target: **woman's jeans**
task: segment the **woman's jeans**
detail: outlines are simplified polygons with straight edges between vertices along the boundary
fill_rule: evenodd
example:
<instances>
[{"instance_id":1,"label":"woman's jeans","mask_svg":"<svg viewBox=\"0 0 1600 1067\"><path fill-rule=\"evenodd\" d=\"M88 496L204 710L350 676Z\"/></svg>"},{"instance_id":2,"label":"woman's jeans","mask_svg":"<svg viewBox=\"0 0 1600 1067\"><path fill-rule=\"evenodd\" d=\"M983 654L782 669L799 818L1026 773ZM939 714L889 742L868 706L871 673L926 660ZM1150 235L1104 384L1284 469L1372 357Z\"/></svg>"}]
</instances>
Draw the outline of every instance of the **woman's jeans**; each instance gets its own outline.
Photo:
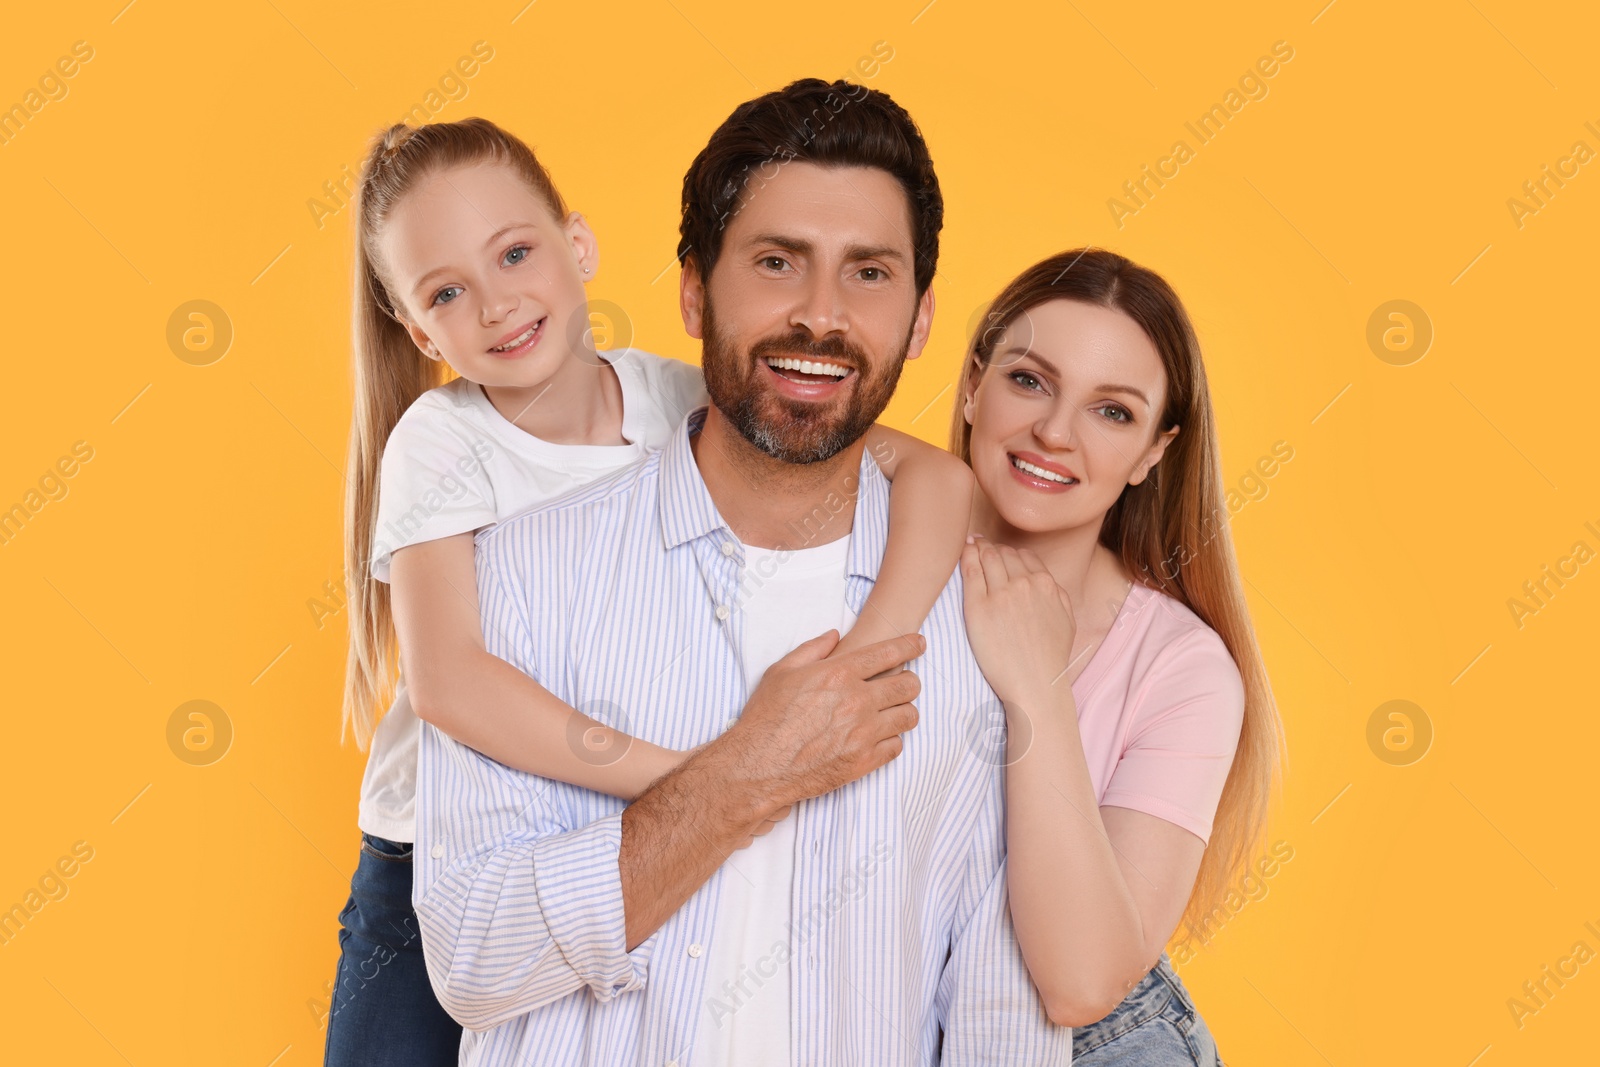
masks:
<instances>
[{"instance_id":1,"label":"woman's jeans","mask_svg":"<svg viewBox=\"0 0 1600 1067\"><path fill-rule=\"evenodd\" d=\"M1216 1045L1204 1021L1198 1016L1186 988L1173 970L1168 956L1164 952L1155 966L1115 1010L1098 1022L1073 1029L1073 1067L1222 1067Z\"/></svg>"},{"instance_id":2,"label":"woman's jeans","mask_svg":"<svg viewBox=\"0 0 1600 1067\"><path fill-rule=\"evenodd\" d=\"M438 1004L426 973L418 924L411 902L413 846L363 834L358 866L351 880L351 895L339 917L341 950L329 1015L325 1067L453 1067L458 1063L462 1028Z\"/></svg>"}]
</instances>

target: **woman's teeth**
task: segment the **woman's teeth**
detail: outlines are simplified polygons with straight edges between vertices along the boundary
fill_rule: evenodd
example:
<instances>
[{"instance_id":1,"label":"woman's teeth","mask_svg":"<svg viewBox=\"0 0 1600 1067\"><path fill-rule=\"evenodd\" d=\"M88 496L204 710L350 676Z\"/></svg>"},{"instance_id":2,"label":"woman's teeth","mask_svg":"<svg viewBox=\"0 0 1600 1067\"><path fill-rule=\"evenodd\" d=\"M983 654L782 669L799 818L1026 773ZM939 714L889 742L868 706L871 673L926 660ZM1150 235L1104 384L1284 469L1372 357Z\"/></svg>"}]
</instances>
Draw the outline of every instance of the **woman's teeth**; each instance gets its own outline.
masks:
<instances>
[{"instance_id":1,"label":"woman's teeth","mask_svg":"<svg viewBox=\"0 0 1600 1067\"><path fill-rule=\"evenodd\" d=\"M1050 471L1027 462L1012 455L1011 460L1014 466L1025 472L1046 480L1066 484L1077 484L1078 480Z\"/></svg>"},{"instance_id":2,"label":"woman's teeth","mask_svg":"<svg viewBox=\"0 0 1600 1067\"><path fill-rule=\"evenodd\" d=\"M526 331L510 342L490 349L493 352L502 352L509 351L527 342L535 333L544 320L529 327Z\"/></svg>"},{"instance_id":3,"label":"woman's teeth","mask_svg":"<svg viewBox=\"0 0 1600 1067\"><path fill-rule=\"evenodd\" d=\"M807 374L826 375L839 379L850 373L849 368L832 363L816 362L784 357L785 358L770 358L766 361L774 370L789 370Z\"/></svg>"}]
</instances>

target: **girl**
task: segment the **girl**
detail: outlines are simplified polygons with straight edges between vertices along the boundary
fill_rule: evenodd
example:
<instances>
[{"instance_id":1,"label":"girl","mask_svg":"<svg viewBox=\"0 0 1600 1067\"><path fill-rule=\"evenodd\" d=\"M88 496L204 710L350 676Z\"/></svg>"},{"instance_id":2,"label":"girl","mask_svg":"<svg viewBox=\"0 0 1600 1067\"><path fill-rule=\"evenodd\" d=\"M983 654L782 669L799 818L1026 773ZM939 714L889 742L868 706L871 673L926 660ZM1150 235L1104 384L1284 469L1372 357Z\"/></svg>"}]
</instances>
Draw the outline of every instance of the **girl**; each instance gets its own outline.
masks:
<instances>
[{"instance_id":1,"label":"girl","mask_svg":"<svg viewBox=\"0 0 1600 1067\"><path fill-rule=\"evenodd\" d=\"M952 427L952 450L972 465L979 491L972 532L961 560L970 642L1006 714L1009 897L1018 942L1053 1021L1073 1027L1075 1065L1219 1065L1215 1044L1163 950L1182 916L1192 934L1254 848L1277 769L1280 729L1225 524L1215 427L1196 336L1176 295L1160 277L1108 251L1063 252L1024 272L1000 294L969 349Z\"/></svg>"},{"instance_id":2,"label":"girl","mask_svg":"<svg viewBox=\"0 0 1600 1067\"><path fill-rule=\"evenodd\" d=\"M687 755L632 739L614 720L604 724L561 702L524 674L485 651L477 605L472 543L475 531L623 467L668 442L688 411L708 401L698 368L631 349L595 351L584 285L598 271L597 241L580 214L570 211L528 146L484 119L414 127L395 125L375 143L363 168L357 216L355 299L355 402L347 509L346 563L352 582L352 625L343 721L363 746L371 741L359 812L362 852L341 922L341 955L329 1022L327 1064L456 1063L461 1029L440 1008L429 985L410 899L416 752L420 718L508 766L630 799ZM906 435L875 426L866 443L893 482L890 542L880 579L841 652L918 629L956 564L972 482L960 460ZM394 688L394 702L373 729L381 699ZM404 683L394 686L396 640Z\"/></svg>"}]
</instances>

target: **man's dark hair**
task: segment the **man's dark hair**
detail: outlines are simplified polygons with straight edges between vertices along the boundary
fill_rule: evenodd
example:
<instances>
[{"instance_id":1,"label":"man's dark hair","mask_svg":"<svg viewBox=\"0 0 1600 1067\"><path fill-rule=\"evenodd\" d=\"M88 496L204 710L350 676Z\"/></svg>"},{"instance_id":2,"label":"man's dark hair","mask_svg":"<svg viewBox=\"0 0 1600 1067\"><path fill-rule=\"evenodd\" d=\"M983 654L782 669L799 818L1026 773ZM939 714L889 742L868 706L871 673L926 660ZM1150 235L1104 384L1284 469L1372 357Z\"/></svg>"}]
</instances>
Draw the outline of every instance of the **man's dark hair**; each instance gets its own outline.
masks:
<instances>
[{"instance_id":1,"label":"man's dark hair","mask_svg":"<svg viewBox=\"0 0 1600 1067\"><path fill-rule=\"evenodd\" d=\"M708 277L720 253L726 229L747 187L753 193L774 177L784 163L797 160L824 166L857 166L883 169L897 179L909 199L916 296L926 292L935 272L943 213L942 196L926 144L911 117L885 93L841 80L830 83L809 77L742 104L717 128L684 177L678 260L692 257L703 278Z\"/></svg>"}]
</instances>

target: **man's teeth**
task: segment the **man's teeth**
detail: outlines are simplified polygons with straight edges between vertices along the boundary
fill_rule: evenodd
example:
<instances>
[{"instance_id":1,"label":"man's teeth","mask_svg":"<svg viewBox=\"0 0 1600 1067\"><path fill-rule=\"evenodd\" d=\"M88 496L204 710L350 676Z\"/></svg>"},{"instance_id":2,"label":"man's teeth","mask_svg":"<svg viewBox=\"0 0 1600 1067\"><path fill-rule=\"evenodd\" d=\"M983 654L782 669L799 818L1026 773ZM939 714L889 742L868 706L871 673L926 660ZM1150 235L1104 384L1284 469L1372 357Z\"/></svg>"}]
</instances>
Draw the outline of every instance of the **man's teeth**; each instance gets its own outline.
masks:
<instances>
[{"instance_id":1,"label":"man's teeth","mask_svg":"<svg viewBox=\"0 0 1600 1067\"><path fill-rule=\"evenodd\" d=\"M1045 469L1013 456L1012 463L1019 469L1046 480L1067 484L1076 484L1077 480Z\"/></svg>"},{"instance_id":2,"label":"man's teeth","mask_svg":"<svg viewBox=\"0 0 1600 1067\"><path fill-rule=\"evenodd\" d=\"M529 327L525 332L509 342L491 349L491 351L501 352L513 349L527 342L532 336L540 325L537 323Z\"/></svg>"},{"instance_id":3,"label":"man's teeth","mask_svg":"<svg viewBox=\"0 0 1600 1067\"><path fill-rule=\"evenodd\" d=\"M773 369L797 371L808 374L823 374L838 378L846 376L849 372L849 368L830 363L808 361L785 357L783 358L770 358L766 361Z\"/></svg>"}]
</instances>

